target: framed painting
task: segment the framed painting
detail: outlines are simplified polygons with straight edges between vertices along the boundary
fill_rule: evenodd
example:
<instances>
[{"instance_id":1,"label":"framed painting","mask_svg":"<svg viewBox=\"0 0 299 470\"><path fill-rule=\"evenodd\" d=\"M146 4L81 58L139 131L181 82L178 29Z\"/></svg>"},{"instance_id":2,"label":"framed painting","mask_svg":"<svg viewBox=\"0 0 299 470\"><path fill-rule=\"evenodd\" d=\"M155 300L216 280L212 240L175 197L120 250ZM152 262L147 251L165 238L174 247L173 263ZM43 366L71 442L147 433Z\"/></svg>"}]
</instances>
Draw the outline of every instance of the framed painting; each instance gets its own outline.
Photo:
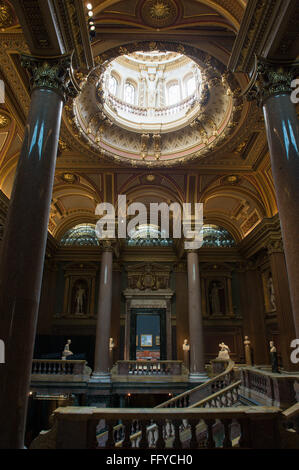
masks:
<instances>
[{"instance_id":1,"label":"framed painting","mask_svg":"<svg viewBox=\"0 0 299 470\"><path fill-rule=\"evenodd\" d=\"M152 335L144 334L142 334L141 337L141 347L152 347L153 338Z\"/></svg>"}]
</instances>

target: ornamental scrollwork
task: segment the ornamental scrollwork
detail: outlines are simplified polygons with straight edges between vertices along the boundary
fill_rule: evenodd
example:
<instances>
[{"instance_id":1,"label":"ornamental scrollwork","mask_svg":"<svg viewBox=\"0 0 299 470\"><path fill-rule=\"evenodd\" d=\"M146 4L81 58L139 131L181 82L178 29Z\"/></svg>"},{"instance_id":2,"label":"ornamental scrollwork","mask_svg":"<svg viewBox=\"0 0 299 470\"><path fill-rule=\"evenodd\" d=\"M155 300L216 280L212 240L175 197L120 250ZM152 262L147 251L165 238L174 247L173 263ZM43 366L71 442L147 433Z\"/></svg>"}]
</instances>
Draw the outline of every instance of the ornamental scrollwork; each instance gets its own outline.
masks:
<instances>
[{"instance_id":1,"label":"ornamental scrollwork","mask_svg":"<svg viewBox=\"0 0 299 470\"><path fill-rule=\"evenodd\" d=\"M72 54L63 55L57 58L41 58L23 54L21 57L22 66L29 71L32 91L38 88L44 88L52 90L59 94L65 102L68 97L75 98L80 91L73 74L72 63Z\"/></svg>"},{"instance_id":2,"label":"ornamental scrollwork","mask_svg":"<svg viewBox=\"0 0 299 470\"><path fill-rule=\"evenodd\" d=\"M294 62L269 60L255 56L255 66L252 78L248 86L243 95L247 95L248 102L249 101L257 100L261 107L267 99L273 96L281 94L291 94L293 90L291 86L291 82L299 74L299 61Z\"/></svg>"}]
</instances>

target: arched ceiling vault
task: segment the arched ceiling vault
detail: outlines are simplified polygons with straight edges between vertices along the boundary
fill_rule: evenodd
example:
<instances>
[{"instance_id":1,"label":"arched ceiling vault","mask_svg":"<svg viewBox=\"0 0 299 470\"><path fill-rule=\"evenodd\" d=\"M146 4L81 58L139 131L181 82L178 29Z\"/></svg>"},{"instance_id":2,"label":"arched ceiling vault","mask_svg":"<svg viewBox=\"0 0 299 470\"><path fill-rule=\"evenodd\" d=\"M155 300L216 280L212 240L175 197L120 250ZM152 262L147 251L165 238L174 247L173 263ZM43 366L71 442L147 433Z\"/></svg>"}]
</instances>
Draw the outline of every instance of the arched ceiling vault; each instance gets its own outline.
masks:
<instances>
[{"instance_id":1,"label":"arched ceiling vault","mask_svg":"<svg viewBox=\"0 0 299 470\"><path fill-rule=\"evenodd\" d=\"M154 169L145 166L142 170L133 166L128 169L117 162L107 161L101 153L91 151L74 133L66 112L61 131L61 152L58 157L49 228L50 232L58 241L69 228L82 223L95 223L97 218L94 214L95 204L105 200L104 185L105 174L111 176L113 197L117 200L117 194L126 194L129 202L140 201L149 202L158 200L168 202L184 202L189 198L190 178L194 176L194 186L191 192L191 198L206 204L205 222L222 226L230 232L237 241L243 240L263 217L272 217L277 211L272 175L261 113L254 104L249 104L244 101L236 112L240 113L237 124L233 124L231 140L227 136L218 152L211 147L202 160L183 161L175 168L158 167ZM178 42L203 52L222 64L224 72L229 60L235 39L241 24L246 2L242 0L187 0L183 2L189 11L197 12L192 20L182 16L179 22L158 31L128 14L130 2L133 11L138 2L134 0L92 0L95 19L101 27L99 33L91 48L95 59L105 51L118 50L133 42L152 41L155 35L160 42ZM0 107L0 113L8 118L8 124L0 127L0 188L9 198L21 147L24 118L28 111L29 100L28 85L16 59L17 52L29 52L20 27L18 31L6 29L0 31L0 71L8 80L8 102ZM248 78L245 73L233 74L239 89L245 88ZM237 178L237 184L227 184L226 180L231 175ZM134 29L131 37L122 31L126 27ZM86 70L77 69L78 76L86 78ZM119 21L113 13L119 8ZM201 8L205 15L199 14Z\"/></svg>"}]
</instances>

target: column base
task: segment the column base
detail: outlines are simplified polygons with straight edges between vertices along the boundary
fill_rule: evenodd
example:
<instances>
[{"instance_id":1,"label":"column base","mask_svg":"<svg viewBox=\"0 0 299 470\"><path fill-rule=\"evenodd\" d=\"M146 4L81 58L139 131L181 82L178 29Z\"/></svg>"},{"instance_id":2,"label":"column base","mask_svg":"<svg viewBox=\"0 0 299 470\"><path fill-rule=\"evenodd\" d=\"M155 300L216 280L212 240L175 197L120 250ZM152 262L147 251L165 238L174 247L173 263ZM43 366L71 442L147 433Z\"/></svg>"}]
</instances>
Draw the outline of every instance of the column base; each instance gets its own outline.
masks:
<instances>
[{"instance_id":1,"label":"column base","mask_svg":"<svg viewBox=\"0 0 299 470\"><path fill-rule=\"evenodd\" d=\"M93 373L91 377L89 382L92 383L111 383L111 374L109 373L102 373L98 372L100 373Z\"/></svg>"},{"instance_id":2,"label":"column base","mask_svg":"<svg viewBox=\"0 0 299 470\"><path fill-rule=\"evenodd\" d=\"M206 382L209 380L210 380L208 376L205 372L199 373L201 372L197 372L193 373L190 373L189 376L189 382L205 383Z\"/></svg>"}]
</instances>

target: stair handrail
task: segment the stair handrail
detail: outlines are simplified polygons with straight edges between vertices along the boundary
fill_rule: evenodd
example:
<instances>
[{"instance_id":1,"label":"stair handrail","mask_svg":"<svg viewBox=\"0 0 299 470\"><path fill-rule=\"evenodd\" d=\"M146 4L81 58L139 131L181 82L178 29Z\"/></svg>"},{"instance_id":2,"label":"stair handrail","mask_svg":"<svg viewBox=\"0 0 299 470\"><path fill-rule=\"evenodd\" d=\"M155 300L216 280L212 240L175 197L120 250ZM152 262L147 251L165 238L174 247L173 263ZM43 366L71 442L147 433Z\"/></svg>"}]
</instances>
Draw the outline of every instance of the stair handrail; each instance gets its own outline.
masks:
<instances>
[{"instance_id":1,"label":"stair handrail","mask_svg":"<svg viewBox=\"0 0 299 470\"><path fill-rule=\"evenodd\" d=\"M195 387L161 404L154 407L155 408L163 408L166 406L162 406L173 402L186 396L193 391L197 391L205 388L206 387L210 387L214 383L232 372L233 372L235 365L234 361L230 360L226 369L221 373L217 375L205 383ZM97 434L97 438L103 437L108 434L108 430ZM115 432L123 428L123 424L121 423L115 426L114 429ZM132 434L131 438L136 437L136 435L141 431L137 431ZM218 393L222 391L220 390Z\"/></svg>"},{"instance_id":2,"label":"stair handrail","mask_svg":"<svg viewBox=\"0 0 299 470\"><path fill-rule=\"evenodd\" d=\"M230 360L226 369L221 373L204 383L178 395L155 407L156 408L172 407L171 406L172 404L179 400L184 399L184 398L192 393L197 392L210 387L215 383L223 378L227 375L231 374L233 372L235 365L234 361Z\"/></svg>"},{"instance_id":3,"label":"stair handrail","mask_svg":"<svg viewBox=\"0 0 299 470\"><path fill-rule=\"evenodd\" d=\"M193 408L205 407L205 405L211 401L223 396L224 395L232 390L233 390L241 385L241 380L237 380L239 381L234 382L228 386L209 396L188 407L188 408L192 409Z\"/></svg>"}]
</instances>

